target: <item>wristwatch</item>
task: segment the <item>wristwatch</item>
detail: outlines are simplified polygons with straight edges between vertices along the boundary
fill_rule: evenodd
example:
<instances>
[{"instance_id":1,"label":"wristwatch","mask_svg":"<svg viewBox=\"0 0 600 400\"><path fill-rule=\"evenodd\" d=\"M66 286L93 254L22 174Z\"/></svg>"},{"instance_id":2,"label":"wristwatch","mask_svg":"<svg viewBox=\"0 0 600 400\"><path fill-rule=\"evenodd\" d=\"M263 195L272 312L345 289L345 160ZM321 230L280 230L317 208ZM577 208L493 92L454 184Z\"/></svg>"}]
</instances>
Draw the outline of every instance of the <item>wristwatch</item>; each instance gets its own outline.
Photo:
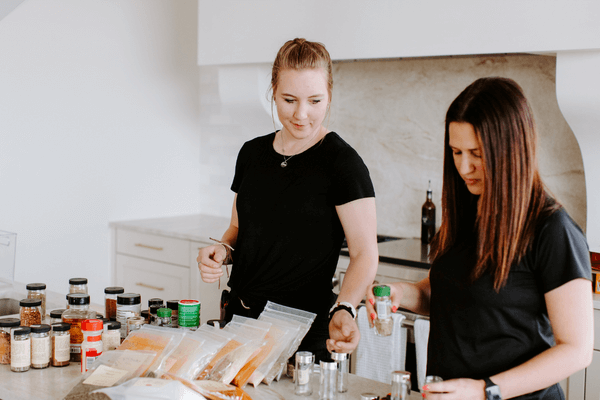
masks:
<instances>
[{"instance_id":1,"label":"wristwatch","mask_svg":"<svg viewBox=\"0 0 600 400\"><path fill-rule=\"evenodd\" d=\"M488 378L483 378L483 381L484 379L486 385L485 390L486 396L486 400L502 400L502 397L500 392L500 388Z\"/></svg>"},{"instance_id":2,"label":"wristwatch","mask_svg":"<svg viewBox=\"0 0 600 400\"><path fill-rule=\"evenodd\" d=\"M356 309L355 308L351 303L347 302L336 302L331 308L329 312L329 320L332 320L331 319L336 312L343 309L344 310L348 311L354 320L356 319L357 315Z\"/></svg>"}]
</instances>

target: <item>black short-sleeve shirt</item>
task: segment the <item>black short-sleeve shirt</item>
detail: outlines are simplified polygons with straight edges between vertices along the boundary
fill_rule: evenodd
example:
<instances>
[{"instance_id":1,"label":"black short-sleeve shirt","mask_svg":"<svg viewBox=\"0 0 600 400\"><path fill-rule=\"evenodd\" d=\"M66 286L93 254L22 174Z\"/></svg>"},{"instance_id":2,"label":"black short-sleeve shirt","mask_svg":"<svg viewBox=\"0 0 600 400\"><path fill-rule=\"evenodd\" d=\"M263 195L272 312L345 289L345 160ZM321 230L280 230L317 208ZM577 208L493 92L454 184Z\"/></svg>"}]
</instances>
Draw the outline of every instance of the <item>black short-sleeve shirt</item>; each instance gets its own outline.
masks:
<instances>
[{"instance_id":1,"label":"black short-sleeve shirt","mask_svg":"<svg viewBox=\"0 0 600 400\"><path fill-rule=\"evenodd\" d=\"M335 132L330 132L322 140L305 151L288 159L286 168L282 168L280 164L285 158L273 149L274 133L256 138L244 144L239 153L232 188L237 194L237 210L239 222L239 229L229 286L243 297L260 301L267 300L317 313L327 313L330 306L332 283L332 278L336 268L344 235L335 207L354 200L374 196L374 191L367 167L355 150Z\"/></svg>"},{"instance_id":2,"label":"black short-sleeve shirt","mask_svg":"<svg viewBox=\"0 0 600 400\"><path fill-rule=\"evenodd\" d=\"M591 279L591 268L587 243L581 230L568 215L564 209L559 209L548 217L538 226L532 246L521 261L511 267L506 284L498 293L493 290L493 275L486 273L473 283L469 283L469 276L475 264L475 243L468 241L458 244L434 263L430 271L431 294L430 315L430 332L428 348L428 374L441 376L445 379L460 378L479 379L493 375L521 364L554 345L554 338L547 311L544 294L574 279L580 278ZM548 393L559 389L552 388L524 396L529 399L559 398Z\"/></svg>"}]
</instances>

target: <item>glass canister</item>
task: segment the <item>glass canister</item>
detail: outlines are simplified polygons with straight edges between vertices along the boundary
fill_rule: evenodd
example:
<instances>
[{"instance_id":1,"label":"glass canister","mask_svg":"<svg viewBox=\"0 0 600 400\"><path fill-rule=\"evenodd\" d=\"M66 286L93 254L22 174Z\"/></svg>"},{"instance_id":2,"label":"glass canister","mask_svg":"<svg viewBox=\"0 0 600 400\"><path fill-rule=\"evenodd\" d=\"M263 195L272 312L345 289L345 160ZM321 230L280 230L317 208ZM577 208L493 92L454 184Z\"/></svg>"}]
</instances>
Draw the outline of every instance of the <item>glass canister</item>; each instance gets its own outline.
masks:
<instances>
[{"instance_id":1,"label":"glass canister","mask_svg":"<svg viewBox=\"0 0 600 400\"><path fill-rule=\"evenodd\" d=\"M314 363L314 356L311 352L305 351L296 352L295 361L295 389L294 393L297 395L308 396L312 395L311 377Z\"/></svg>"},{"instance_id":2,"label":"glass canister","mask_svg":"<svg viewBox=\"0 0 600 400\"><path fill-rule=\"evenodd\" d=\"M411 376L410 372L404 371L393 371L392 374L391 400L407 400L410 394L411 386Z\"/></svg>"},{"instance_id":3,"label":"glass canister","mask_svg":"<svg viewBox=\"0 0 600 400\"><path fill-rule=\"evenodd\" d=\"M107 287L104 289L105 297L105 317L109 319L116 319L117 299L117 295L124 293L124 287Z\"/></svg>"},{"instance_id":4,"label":"glass canister","mask_svg":"<svg viewBox=\"0 0 600 400\"><path fill-rule=\"evenodd\" d=\"M379 285L372 288L375 296L375 307L377 314L377 318L373 321L376 329L376 334L379 336L391 336L393 327L392 308L392 304L390 296L391 290L389 286L385 285Z\"/></svg>"},{"instance_id":5,"label":"glass canister","mask_svg":"<svg viewBox=\"0 0 600 400\"><path fill-rule=\"evenodd\" d=\"M145 320L147 324L148 323L150 322L149 314L149 310L142 310L141 313L141 318L142 316Z\"/></svg>"},{"instance_id":6,"label":"glass canister","mask_svg":"<svg viewBox=\"0 0 600 400\"><path fill-rule=\"evenodd\" d=\"M171 309L172 312L171 317L172 323L171 321L171 326L175 328L179 327L178 326L178 310L179 300L167 300L166 304L167 308Z\"/></svg>"},{"instance_id":7,"label":"glass canister","mask_svg":"<svg viewBox=\"0 0 600 400\"><path fill-rule=\"evenodd\" d=\"M20 301L20 316L21 326L26 326L28 327L35 324L41 324L42 320L41 307L41 300L37 299L24 299Z\"/></svg>"},{"instance_id":8,"label":"glass canister","mask_svg":"<svg viewBox=\"0 0 600 400\"><path fill-rule=\"evenodd\" d=\"M41 311L42 319L44 319L46 314L46 284L42 283L31 283L26 285L27 293L27 299L37 299L41 300Z\"/></svg>"},{"instance_id":9,"label":"glass canister","mask_svg":"<svg viewBox=\"0 0 600 400\"><path fill-rule=\"evenodd\" d=\"M348 377L349 371L348 358L348 354L344 353L338 353L334 351L331 353L331 357L337 364L337 392L342 393L347 392L348 388Z\"/></svg>"},{"instance_id":10,"label":"glass canister","mask_svg":"<svg viewBox=\"0 0 600 400\"><path fill-rule=\"evenodd\" d=\"M146 319L140 316L136 317L130 317L127 319L126 326L126 335L128 335L133 331L140 329L143 325L147 323ZM121 325L121 332L123 328Z\"/></svg>"},{"instance_id":11,"label":"glass canister","mask_svg":"<svg viewBox=\"0 0 600 400\"><path fill-rule=\"evenodd\" d=\"M21 372L28 371L31 366L31 341L30 337L31 329L30 327L19 327L12 330L13 338L11 345L11 371L16 372Z\"/></svg>"},{"instance_id":12,"label":"glass canister","mask_svg":"<svg viewBox=\"0 0 600 400\"><path fill-rule=\"evenodd\" d=\"M117 321L121 323L121 338L124 339L127 335L127 322L128 318L135 317L139 317L141 314L141 295L133 293L125 293L117 295L117 306L116 317Z\"/></svg>"},{"instance_id":13,"label":"glass canister","mask_svg":"<svg viewBox=\"0 0 600 400\"><path fill-rule=\"evenodd\" d=\"M31 368L41 369L46 368L50 365L51 351L51 347L50 334L51 326L46 324L31 325L31 333L30 337L31 341Z\"/></svg>"},{"instance_id":14,"label":"glass canister","mask_svg":"<svg viewBox=\"0 0 600 400\"><path fill-rule=\"evenodd\" d=\"M152 325L158 325L158 314L157 316L158 309L162 308L161 306L155 305L151 305L153 306L149 306L149 323Z\"/></svg>"},{"instance_id":15,"label":"glass canister","mask_svg":"<svg viewBox=\"0 0 600 400\"><path fill-rule=\"evenodd\" d=\"M72 278L70 279L69 280L69 293L72 294L76 293L83 294L88 294L88 285L87 287L88 282L87 278Z\"/></svg>"},{"instance_id":16,"label":"glass canister","mask_svg":"<svg viewBox=\"0 0 600 400\"><path fill-rule=\"evenodd\" d=\"M152 298L148 300L148 308L150 309L151 306L159 306L159 308L162 308L164 306L164 302L163 299L157 298Z\"/></svg>"},{"instance_id":17,"label":"glass canister","mask_svg":"<svg viewBox=\"0 0 600 400\"><path fill-rule=\"evenodd\" d=\"M66 309L54 309L56 310L51 310L49 314L50 316L50 324L61 323L62 321L62 313L66 311Z\"/></svg>"},{"instance_id":18,"label":"glass canister","mask_svg":"<svg viewBox=\"0 0 600 400\"><path fill-rule=\"evenodd\" d=\"M96 312L89 309L90 296L86 294L76 293L69 296L70 307L62 315L63 322L71 324L70 333L70 349L71 355L70 360L74 362L81 362L81 345L83 341L83 335L81 329L81 325L82 321L95 318Z\"/></svg>"},{"instance_id":19,"label":"glass canister","mask_svg":"<svg viewBox=\"0 0 600 400\"><path fill-rule=\"evenodd\" d=\"M103 321L96 319L89 319L82 321L81 326L84 339L82 345L82 352L81 373L85 372L92 367L97 358L102 355L103 349L102 335L103 331Z\"/></svg>"},{"instance_id":20,"label":"glass canister","mask_svg":"<svg viewBox=\"0 0 600 400\"><path fill-rule=\"evenodd\" d=\"M320 361L320 379L319 400L329 400L336 399L337 391L337 362L330 362Z\"/></svg>"},{"instance_id":21,"label":"glass canister","mask_svg":"<svg viewBox=\"0 0 600 400\"><path fill-rule=\"evenodd\" d=\"M121 323L117 321L110 321L104 324L104 330L102 334L103 351L108 351L117 349L121 343L121 338L120 333Z\"/></svg>"},{"instance_id":22,"label":"glass canister","mask_svg":"<svg viewBox=\"0 0 600 400\"><path fill-rule=\"evenodd\" d=\"M52 345L51 364L54 367L59 367L68 366L70 363L70 331L71 325L67 323L57 323L50 325L52 326L51 341Z\"/></svg>"},{"instance_id":23,"label":"glass canister","mask_svg":"<svg viewBox=\"0 0 600 400\"><path fill-rule=\"evenodd\" d=\"M167 308L162 307L164 308L159 308L157 312L157 324L158 326L167 327L172 327L171 322L171 309Z\"/></svg>"},{"instance_id":24,"label":"glass canister","mask_svg":"<svg viewBox=\"0 0 600 400\"><path fill-rule=\"evenodd\" d=\"M12 329L20 326L20 320L17 318L0 318L0 364L10 364L11 360L11 331Z\"/></svg>"}]
</instances>

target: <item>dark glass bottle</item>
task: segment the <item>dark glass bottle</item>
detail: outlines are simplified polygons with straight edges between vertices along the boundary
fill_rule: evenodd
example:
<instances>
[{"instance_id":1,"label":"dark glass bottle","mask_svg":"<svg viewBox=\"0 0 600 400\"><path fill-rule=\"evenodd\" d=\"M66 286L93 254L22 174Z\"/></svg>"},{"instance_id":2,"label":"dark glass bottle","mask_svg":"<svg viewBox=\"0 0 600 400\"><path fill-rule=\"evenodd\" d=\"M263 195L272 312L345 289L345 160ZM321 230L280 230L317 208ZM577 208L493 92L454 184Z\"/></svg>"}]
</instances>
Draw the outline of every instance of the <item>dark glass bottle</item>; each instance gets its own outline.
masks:
<instances>
[{"instance_id":1,"label":"dark glass bottle","mask_svg":"<svg viewBox=\"0 0 600 400\"><path fill-rule=\"evenodd\" d=\"M432 200L431 180L429 182L429 186L427 192L427 198L425 202L422 207L421 234L421 240L422 244L430 244L432 240L436 230L435 225L435 206Z\"/></svg>"}]
</instances>

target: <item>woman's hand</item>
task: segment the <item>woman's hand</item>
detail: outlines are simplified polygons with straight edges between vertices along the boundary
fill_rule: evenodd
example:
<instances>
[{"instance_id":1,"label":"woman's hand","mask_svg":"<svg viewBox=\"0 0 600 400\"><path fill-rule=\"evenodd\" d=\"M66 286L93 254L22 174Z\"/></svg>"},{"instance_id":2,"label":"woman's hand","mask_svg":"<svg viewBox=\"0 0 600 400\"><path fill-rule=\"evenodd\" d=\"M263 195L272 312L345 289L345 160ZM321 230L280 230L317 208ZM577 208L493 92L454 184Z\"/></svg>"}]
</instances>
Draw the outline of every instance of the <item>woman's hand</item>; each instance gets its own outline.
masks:
<instances>
[{"instance_id":1,"label":"woman's hand","mask_svg":"<svg viewBox=\"0 0 600 400\"><path fill-rule=\"evenodd\" d=\"M377 313L375 307L375 297L373 293L373 288L380 284L373 284L367 288L366 299L366 309L369 323L371 328L373 327L373 322L377 317ZM403 292L400 286L393 283L385 284L390 287L391 291L390 297L392 302L392 312L396 312L402 298Z\"/></svg>"},{"instance_id":2,"label":"woman's hand","mask_svg":"<svg viewBox=\"0 0 600 400\"><path fill-rule=\"evenodd\" d=\"M219 279L223 274L221 267L227 256L227 251L223 245L218 244L216 245L208 246L200 249L197 259L198 265L201 275L203 281L207 283L213 283L219 280Z\"/></svg>"},{"instance_id":3,"label":"woman's hand","mask_svg":"<svg viewBox=\"0 0 600 400\"><path fill-rule=\"evenodd\" d=\"M333 351L340 353L351 353L358 345L360 338L360 333L357 325L350 314L344 310L340 310L334 314L330 322L329 327L330 339L328 339L326 343L328 351L332 352Z\"/></svg>"},{"instance_id":4,"label":"woman's hand","mask_svg":"<svg viewBox=\"0 0 600 400\"><path fill-rule=\"evenodd\" d=\"M463 379L455 379L436 383L431 383L423 386L422 390L423 398L430 400L485 400L485 383L483 380Z\"/></svg>"}]
</instances>

